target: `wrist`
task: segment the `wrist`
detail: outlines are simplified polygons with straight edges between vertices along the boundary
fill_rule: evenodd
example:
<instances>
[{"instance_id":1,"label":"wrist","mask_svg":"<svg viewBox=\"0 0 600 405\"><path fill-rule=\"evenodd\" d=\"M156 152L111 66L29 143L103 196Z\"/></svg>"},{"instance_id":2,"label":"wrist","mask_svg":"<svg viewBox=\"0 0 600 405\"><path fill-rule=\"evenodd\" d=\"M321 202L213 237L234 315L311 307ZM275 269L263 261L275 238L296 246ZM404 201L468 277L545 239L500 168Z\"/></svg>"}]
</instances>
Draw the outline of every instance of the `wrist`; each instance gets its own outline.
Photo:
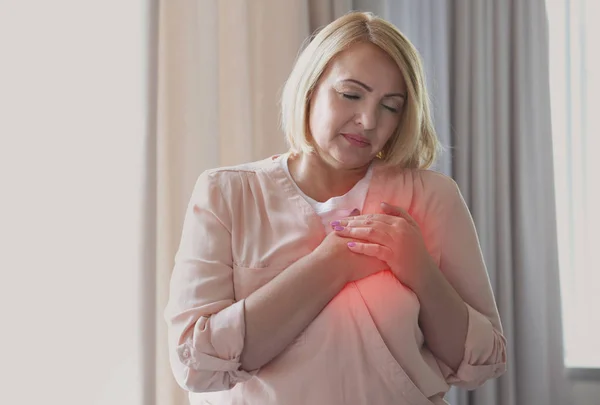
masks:
<instances>
[{"instance_id":1,"label":"wrist","mask_svg":"<svg viewBox=\"0 0 600 405\"><path fill-rule=\"evenodd\" d=\"M350 280L348 272L340 270L329 255L322 255L315 251L308 256L307 256L311 270L316 277L320 278L322 283L332 287L337 291L341 290Z\"/></svg>"},{"instance_id":2,"label":"wrist","mask_svg":"<svg viewBox=\"0 0 600 405\"><path fill-rule=\"evenodd\" d=\"M422 295L433 282L435 282L436 277L440 275L438 266L432 258L430 258L421 266L419 266L418 270L414 272L414 276L405 284L418 296Z\"/></svg>"}]
</instances>

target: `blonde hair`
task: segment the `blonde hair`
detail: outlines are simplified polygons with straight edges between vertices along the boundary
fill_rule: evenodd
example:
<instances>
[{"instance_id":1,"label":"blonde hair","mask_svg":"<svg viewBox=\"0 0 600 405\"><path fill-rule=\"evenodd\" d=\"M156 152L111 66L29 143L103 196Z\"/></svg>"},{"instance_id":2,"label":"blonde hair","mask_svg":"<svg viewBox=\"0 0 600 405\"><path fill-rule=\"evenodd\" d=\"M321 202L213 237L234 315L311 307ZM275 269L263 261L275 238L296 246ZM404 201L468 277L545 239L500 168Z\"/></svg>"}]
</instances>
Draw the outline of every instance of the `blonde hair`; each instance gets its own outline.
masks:
<instances>
[{"instance_id":1,"label":"blonde hair","mask_svg":"<svg viewBox=\"0 0 600 405\"><path fill-rule=\"evenodd\" d=\"M428 168L434 163L441 147L435 132L431 119L422 63L418 52L412 44L394 25L368 12L351 12L335 20L323 28L310 38L308 44L300 54L290 75L284 86L281 102L281 124L292 153L313 153L314 149L309 140L310 133L308 117L310 100L317 83L331 60L338 54L353 44L361 41L373 43L387 53L397 64L406 84L407 97L400 124L378 156L386 165L399 166L407 168Z\"/></svg>"}]
</instances>

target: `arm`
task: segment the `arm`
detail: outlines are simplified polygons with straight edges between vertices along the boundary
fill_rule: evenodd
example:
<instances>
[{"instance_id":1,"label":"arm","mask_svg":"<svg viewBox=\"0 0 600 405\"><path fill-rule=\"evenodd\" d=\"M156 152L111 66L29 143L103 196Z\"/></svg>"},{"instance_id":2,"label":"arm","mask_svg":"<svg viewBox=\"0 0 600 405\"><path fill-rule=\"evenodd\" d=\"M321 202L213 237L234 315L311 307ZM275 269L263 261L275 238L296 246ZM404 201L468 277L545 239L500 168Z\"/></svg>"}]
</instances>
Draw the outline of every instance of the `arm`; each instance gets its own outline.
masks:
<instances>
[{"instance_id":1,"label":"arm","mask_svg":"<svg viewBox=\"0 0 600 405\"><path fill-rule=\"evenodd\" d=\"M343 272L328 271L324 266L324 262L314 255L308 255L294 263L268 283L250 295L246 300L246 332L245 347L242 353L242 365L244 369L251 370L258 368L267 363L287 347L316 317L327 304L342 288L346 282L343 277Z\"/></svg>"},{"instance_id":2,"label":"arm","mask_svg":"<svg viewBox=\"0 0 600 405\"><path fill-rule=\"evenodd\" d=\"M347 281L345 272L325 271L333 267L327 256L316 251L299 260L244 300L236 301L234 296L231 244L231 217L215 176L205 172L199 177L186 213L180 245L176 257L171 281L169 302L165 310L165 318L168 324L171 367L176 380L186 390L196 392L226 390L231 388L237 383L251 378L254 370L264 365L281 352L318 314Z\"/></svg>"},{"instance_id":3,"label":"arm","mask_svg":"<svg viewBox=\"0 0 600 405\"><path fill-rule=\"evenodd\" d=\"M302 258L283 271L271 281L250 295L246 300L246 333L245 348L242 354L242 363L244 368L249 370L260 367L275 357L306 327L312 322L327 304L348 282L357 280L388 268L387 264L379 260L350 252L347 246L348 239L340 237L334 233L330 233L312 253Z\"/></svg>"},{"instance_id":4,"label":"arm","mask_svg":"<svg viewBox=\"0 0 600 405\"><path fill-rule=\"evenodd\" d=\"M234 298L230 228L230 217L214 175L204 171L197 181L185 214L182 234L171 277L169 300L164 312L168 330L169 357L174 377L183 389L196 392L228 389L238 382L250 379L252 375L240 369L239 358L243 346L244 320L244 301L236 302Z\"/></svg>"},{"instance_id":5,"label":"arm","mask_svg":"<svg viewBox=\"0 0 600 405\"><path fill-rule=\"evenodd\" d=\"M436 357L447 382L472 390L489 379L497 377L506 370L506 342L502 332L502 327L472 217L456 183L452 181L440 222L439 231L441 242L441 251L439 272L434 264L415 287L422 306L420 322L428 346Z\"/></svg>"},{"instance_id":6,"label":"arm","mask_svg":"<svg viewBox=\"0 0 600 405\"><path fill-rule=\"evenodd\" d=\"M443 275L432 260L431 266L420 272L420 280L411 286L418 298L421 307L419 315L419 324L422 330L426 344L433 354L454 370L458 369L464 355L464 349L468 326L468 311L461 297Z\"/></svg>"},{"instance_id":7,"label":"arm","mask_svg":"<svg viewBox=\"0 0 600 405\"><path fill-rule=\"evenodd\" d=\"M499 318L476 233L470 214L455 182L444 176L444 183L437 184L441 209L430 222L436 222L437 233L441 248L440 269L427 250L418 223L403 209L382 202L383 214L372 214L335 222L341 227L335 231L343 236L356 238L363 241L347 245L351 250L360 254L382 258L399 280L414 291L420 302L419 322L427 345L436 358L447 382L467 388L475 388L488 379L496 377L505 371L506 347Z\"/></svg>"}]
</instances>

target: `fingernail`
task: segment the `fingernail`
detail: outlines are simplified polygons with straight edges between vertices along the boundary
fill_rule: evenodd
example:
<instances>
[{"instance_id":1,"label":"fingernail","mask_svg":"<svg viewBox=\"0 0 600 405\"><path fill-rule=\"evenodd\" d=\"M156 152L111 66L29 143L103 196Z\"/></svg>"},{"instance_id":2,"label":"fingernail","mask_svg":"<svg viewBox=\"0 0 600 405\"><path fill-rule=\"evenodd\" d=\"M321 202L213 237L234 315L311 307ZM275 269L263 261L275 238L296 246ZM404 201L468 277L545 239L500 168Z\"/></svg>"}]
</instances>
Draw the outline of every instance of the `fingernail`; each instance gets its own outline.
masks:
<instances>
[{"instance_id":1,"label":"fingernail","mask_svg":"<svg viewBox=\"0 0 600 405\"><path fill-rule=\"evenodd\" d=\"M356 208L350 213L350 216L356 216L360 215L360 210Z\"/></svg>"},{"instance_id":2,"label":"fingernail","mask_svg":"<svg viewBox=\"0 0 600 405\"><path fill-rule=\"evenodd\" d=\"M340 225L340 221L336 220L334 221L332 221L331 224L332 227L335 227Z\"/></svg>"},{"instance_id":3,"label":"fingernail","mask_svg":"<svg viewBox=\"0 0 600 405\"><path fill-rule=\"evenodd\" d=\"M352 247L356 246L356 243L355 242L349 242L346 244L350 247Z\"/></svg>"},{"instance_id":4,"label":"fingernail","mask_svg":"<svg viewBox=\"0 0 600 405\"><path fill-rule=\"evenodd\" d=\"M343 231L344 229L344 227L342 226L338 226L340 225L336 226L335 225L334 230L339 231Z\"/></svg>"}]
</instances>

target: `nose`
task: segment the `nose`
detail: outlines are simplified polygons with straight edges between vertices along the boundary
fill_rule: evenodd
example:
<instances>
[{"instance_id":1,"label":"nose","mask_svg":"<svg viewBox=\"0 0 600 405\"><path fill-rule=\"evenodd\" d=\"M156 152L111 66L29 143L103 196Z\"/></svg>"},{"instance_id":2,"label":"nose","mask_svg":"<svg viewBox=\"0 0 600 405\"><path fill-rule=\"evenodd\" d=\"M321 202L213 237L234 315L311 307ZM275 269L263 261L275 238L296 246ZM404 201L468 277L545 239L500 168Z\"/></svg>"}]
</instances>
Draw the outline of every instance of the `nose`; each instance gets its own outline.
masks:
<instances>
[{"instance_id":1,"label":"nose","mask_svg":"<svg viewBox=\"0 0 600 405\"><path fill-rule=\"evenodd\" d=\"M371 106L365 105L357 112L355 120L357 124L361 125L365 131L376 129L378 117L378 113L377 109Z\"/></svg>"}]
</instances>

